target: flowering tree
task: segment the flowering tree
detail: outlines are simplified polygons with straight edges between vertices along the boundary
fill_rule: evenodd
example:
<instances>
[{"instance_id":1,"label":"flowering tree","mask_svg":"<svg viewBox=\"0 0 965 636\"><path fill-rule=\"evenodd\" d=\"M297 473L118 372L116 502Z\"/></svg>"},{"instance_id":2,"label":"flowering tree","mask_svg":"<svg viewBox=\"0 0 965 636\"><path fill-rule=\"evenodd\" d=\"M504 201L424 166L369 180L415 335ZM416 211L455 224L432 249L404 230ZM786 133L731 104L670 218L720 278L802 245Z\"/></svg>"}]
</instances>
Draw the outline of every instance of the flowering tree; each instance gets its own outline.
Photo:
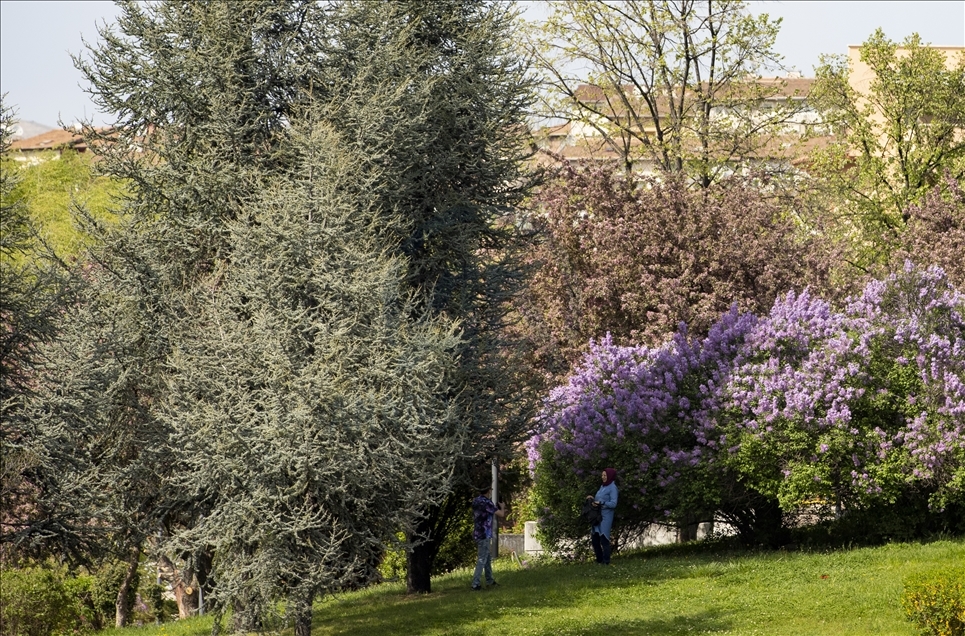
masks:
<instances>
[{"instance_id":1,"label":"flowering tree","mask_svg":"<svg viewBox=\"0 0 965 636\"><path fill-rule=\"evenodd\" d=\"M893 257L893 263L898 266L906 260L925 265L937 264L945 271L950 282L959 289L965 288L965 195L958 181L947 175L944 185L930 190L920 205L912 205L907 210L908 222L900 238L900 244Z\"/></svg>"},{"instance_id":2,"label":"flowering tree","mask_svg":"<svg viewBox=\"0 0 965 636\"><path fill-rule=\"evenodd\" d=\"M542 530L550 541L577 536L584 530L574 519L584 494L595 487L593 479L602 465L616 467L621 477L621 529L632 531L652 522L690 521L703 515L710 520L718 509L737 511L751 494L741 487L727 466L715 460L725 440L718 429L715 416L720 410L721 388L726 381L732 361L746 333L757 323L755 316L730 309L703 340L692 340L683 325L671 340L658 348L618 346L609 337L590 345L590 350L567 383L551 392L541 416L539 432L528 443L531 465L536 471L537 495L546 507Z\"/></svg>"},{"instance_id":3,"label":"flowering tree","mask_svg":"<svg viewBox=\"0 0 965 636\"><path fill-rule=\"evenodd\" d=\"M858 509L911 492L938 510L961 497L965 483L965 299L938 268L923 270L910 265L882 281L873 281L840 312L806 292L782 296L764 319L732 310L722 317L702 340L689 339L684 328L660 348L615 346L610 339L594 344L568 382L552 392L545 404L538 433L528 445L538 491L546 507L548 540L577 536L581 531L570 513L591 482L579 483L602 465L617 466L623 478L620 511L625 527L665 518L676 522L704 514L723 515L747 538L781 537L769 512L775 500L785 512L816 501L833 504L839 509Z\"/></svg>"},{"instance_id":4,"label":"flowering tree","mask_svg":"<svg viewBox=\"0 0 965 636\"><path fill-rule=\"evenodd\" d=\"M535 219L543 239L531 256L536 271L520 307L526 329L539 349L536 364L558 378L565 374L586 350L586 343L610 333L615 344L643 343L656 344L671 336L681 321L686 322L690 333L703 338L718 318L735 302L741 311L765 313L783 291L809 284L823 290L829 268L828 252L815 236L802 237L793 221L761 193L734 181L693 192L683 181L636 180L614 173L614 167L605 165L586 168L564 167L559 178L544 187L537 201L541 213Z\"/></svg>"},{"instance_id":5,"label":"flowering tree","mask_svg":"<svg viewBox=\"0 0 965 636\"><path fill-rule=\"evenodd\" d=\"M963 314L965 297L949 285L942 269L919 270L910 265L883 281L873 281L840 313L833 312L827 304L806 294L785 296L748 336L734 366L727 388L728 412L723 419L734 445L728 449L727 460L755 490L778 497L785 510L809 501L831 501L838 507L862 507L877 499L892 501L909 485L930 494L932 503L939 507L961 490L965 455L965 336Z\"/></svg>"}]
</instances>

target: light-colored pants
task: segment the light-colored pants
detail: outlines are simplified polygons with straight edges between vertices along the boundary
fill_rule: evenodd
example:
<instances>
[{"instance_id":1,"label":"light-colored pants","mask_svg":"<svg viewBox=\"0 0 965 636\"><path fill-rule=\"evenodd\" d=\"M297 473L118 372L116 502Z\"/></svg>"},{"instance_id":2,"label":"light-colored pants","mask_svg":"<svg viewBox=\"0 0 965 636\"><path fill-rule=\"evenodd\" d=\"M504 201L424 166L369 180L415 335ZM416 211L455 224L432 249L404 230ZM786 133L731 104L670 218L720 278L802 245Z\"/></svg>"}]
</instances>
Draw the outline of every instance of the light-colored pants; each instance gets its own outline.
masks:
<instances>
[{"instance_id":1,"label":"light-colored pants","mask_svg":"<svg viewBox=\"0 0 965 636\"><path fill-rule=\"evenodd\" d=\"M481 580L481 576L484 572L487 584L492 584L495 582L492 571L491 548L492 539L477 539L477 559L472 584L473 587L480 587Z\"/></svg>"}]
</instances>

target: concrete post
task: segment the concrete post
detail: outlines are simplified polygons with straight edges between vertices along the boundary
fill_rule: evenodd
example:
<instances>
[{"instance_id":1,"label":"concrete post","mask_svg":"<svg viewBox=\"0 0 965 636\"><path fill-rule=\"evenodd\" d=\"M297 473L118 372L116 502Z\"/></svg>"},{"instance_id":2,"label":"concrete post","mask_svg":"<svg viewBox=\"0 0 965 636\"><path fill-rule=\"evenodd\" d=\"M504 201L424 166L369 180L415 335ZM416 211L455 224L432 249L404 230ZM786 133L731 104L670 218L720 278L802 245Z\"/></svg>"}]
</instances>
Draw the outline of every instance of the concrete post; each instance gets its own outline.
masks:
<instances>
[{"instance_id":1,"label":"concrete post","mask_svg":"<svg viewBox=\"0 0 965 636\"><path fill-rule=\"evenodd\" d=\"M492 461L492 501L498 506L499 502L498 481L498 457L494 457ZM499 542L498 538L499 528L498 517L493 516L493 527L491 553L493 558L497 558L499 553Z\"/></svg>"}]
</instances>

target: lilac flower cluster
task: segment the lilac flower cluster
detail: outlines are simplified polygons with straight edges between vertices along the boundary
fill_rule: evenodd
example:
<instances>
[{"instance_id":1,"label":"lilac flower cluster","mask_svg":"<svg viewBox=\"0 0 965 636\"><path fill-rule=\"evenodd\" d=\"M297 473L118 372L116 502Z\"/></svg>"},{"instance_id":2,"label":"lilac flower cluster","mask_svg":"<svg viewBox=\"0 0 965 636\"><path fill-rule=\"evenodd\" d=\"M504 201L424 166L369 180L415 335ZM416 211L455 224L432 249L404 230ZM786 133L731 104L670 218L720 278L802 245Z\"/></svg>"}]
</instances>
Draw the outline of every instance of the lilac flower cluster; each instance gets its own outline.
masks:
<instances>
[{"instance_id":1,"label":"lilac flower cluster","mask_svg":"<svg viewBox=\"0 0 965 636\"><path fill-rule=\"evenodd\" d=\"M685 326L660 348L614 346L609 337L594 344L565 385L552 390L539 417L537 434L528 442L530 462L539 480L542 453L551 445L554 461L572 462L577 471L594 472L603 464L620 468L631 507L652 510L676 505L683 481L731 472L756 492L778 498L786 509L814 499L854 506L879 498L892 498L903 487L914 483L931 492L937 506L963 493L965 475L965 297L949 285L941 269L920 270L908 265L903 271L869 285L840 312L806 292L783 296L764 319L729 310L702 341L689 340Z\"/></svg>"},{"instance_id":2,"label":"lilac flower cluster","mask_svg":"<svg viewBox=\"0 0 965 636\"><path fill-rule=\"evenodd\" d=\"M538 422L538 431L527 443L532 469L537 470L544 444L551 444L557 461L572 461L578 473L595 471L604 462L620 469L625 487L635 492L633 507L661 511L673 501L666 491L703 461L712 461L723 440L716 417L721 407L721 398L731 363L746 333L753 328L758 319L733 308L714 325L706 339L696 342L689 340L684 324L670 341L658 348L615 346L609 336L594 344L566 383L550 392Z\"/></svg>"},{"instance_id":3,"label":"lilac flower cluster","mask_svg":"<svg viewBox=\"0 0 965 636\"><path fill-rule=\"evenodd\" d=\"M870 478L862 469L868 464L868 449L855 417L858 403L865 397L872 383L869 371L872 355L871 339L881 329L833 311L827 302L811 297L806 291L798 296L791 292L777 302L769 315L748 335L739 355L735 358L726 391L729 410L725 422L733 440L727 460L739 471L751 475L750 482L756 490L779 498L786 507L811 498L838 500L843 474L856 485ZM766 461L770 466L754 466Z\"/></svg>"},{"instance_id":4,"label":"lilac flower cluster","mask_svg":"<svg viewBox=\"0 0 965 636\"><path fill-rule=\"evenodd\" d=\"M965 295L952 288L942 270L936 267L921 270L906 262L903 271L882 282L868 285L863 295L849 306L849 313L883 325L882 342L883 356L892 361L897 375L902 371L915 379L912 388L905 396L903 425L896 431L892 439L883 439L881 445L882 454L901 452L907 478L937 489L935 501L940 505L954 497L963 497L965 488Z\"/></svg>"}]
</instances>

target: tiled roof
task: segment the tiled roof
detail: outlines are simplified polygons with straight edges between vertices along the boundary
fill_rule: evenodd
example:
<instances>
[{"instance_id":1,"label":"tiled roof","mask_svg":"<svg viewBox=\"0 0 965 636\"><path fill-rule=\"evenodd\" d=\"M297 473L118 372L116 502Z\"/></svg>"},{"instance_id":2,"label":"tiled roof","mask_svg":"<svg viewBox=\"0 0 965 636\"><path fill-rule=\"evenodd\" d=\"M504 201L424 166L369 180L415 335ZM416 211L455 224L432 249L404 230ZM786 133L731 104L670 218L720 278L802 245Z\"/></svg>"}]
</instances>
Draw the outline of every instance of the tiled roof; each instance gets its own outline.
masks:
<instances>
[{"instance_id":1,"label":"tiled roof","mask_svg":"<svg viewBox=\"0 0 965 636\"><path fill-rule=\"evenodd\" d=\"M812 78L786 77L763 77L754 79L752 83L765 87L773 87L779 89L774 97L807 97L816 79ZM574 97L581 101L587 102L604 101L604 91L600 86L588 84L579 84L574 92ZM627 84L624 88L628 94L633 94L636 90L631 86Z\"/></svg>"},{"instance_id":2,"label":"tiled roof","mask_svg":"<svg viewBox=\"0 0 965 636\"><path fill-rule=\"evenodd\" d=\"M17 140L11 143L10 151L33 152L47 150L57 150L69 148L82 152L87 150L88 146L80 132L73 130L54 129L29 138ZM112 129L108 127L96 127L95 131L100 134L110 133Z\"/></svg>"},{"instance_id":3,"label":"tiled roof","mask_svg":"<svg viewBox=\"0 0 965 636\"><path fill-rule=\"evenodd\" d=\"M52 150L66 148L72 148L82 151L86 150L87 146L81 134L75 131L69 131L61 129L55 129L29 138L14 141L10 147L10 151L31 151Z\"/></svg>"}]
</instances>

